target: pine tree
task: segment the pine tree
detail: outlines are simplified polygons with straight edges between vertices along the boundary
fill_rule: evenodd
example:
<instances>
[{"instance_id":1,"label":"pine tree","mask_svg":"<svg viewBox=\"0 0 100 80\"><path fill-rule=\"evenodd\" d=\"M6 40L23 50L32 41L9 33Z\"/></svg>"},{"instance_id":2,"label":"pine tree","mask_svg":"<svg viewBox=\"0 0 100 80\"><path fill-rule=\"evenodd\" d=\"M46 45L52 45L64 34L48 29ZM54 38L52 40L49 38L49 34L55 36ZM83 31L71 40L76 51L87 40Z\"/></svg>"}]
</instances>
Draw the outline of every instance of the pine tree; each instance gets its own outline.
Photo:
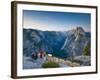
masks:
<instances>
[{"instance_id":1,"label":"pine tree","mask_svg":"<svg viewBox=\"0 0 100 80\"><path fill-rule=\"evenodd\" d=\"M84 55L88 55L86 56L90 55L90 46L86 46L83 51L84 51Z\"/></svg>"}]
</instances>

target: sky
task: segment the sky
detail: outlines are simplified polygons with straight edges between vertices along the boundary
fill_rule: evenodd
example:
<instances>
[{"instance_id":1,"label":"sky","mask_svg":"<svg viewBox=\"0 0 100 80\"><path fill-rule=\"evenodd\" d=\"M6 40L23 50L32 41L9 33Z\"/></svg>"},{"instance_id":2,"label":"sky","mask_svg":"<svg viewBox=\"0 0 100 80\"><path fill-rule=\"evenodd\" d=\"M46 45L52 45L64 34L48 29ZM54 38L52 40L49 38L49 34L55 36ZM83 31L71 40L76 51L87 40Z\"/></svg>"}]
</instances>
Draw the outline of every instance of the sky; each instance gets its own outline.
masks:
<instances>
[{"instance_id":1,"label":"sky","mask_svg":"<svg viewBox=\"0 0 100 80\"><path fill-rule=\"evenodd\" d=\"M45 11L41 11L27 10L23 10L23 27L25 28L36 29L46 31L67 31L73 29L74 29L79 26L83 28L86 32L90 32L91 23L90 19L91 21L91 15L88 13L78 13L72 12L74 13L68 12L57 12Z\"/></svg>"}]
</instances>

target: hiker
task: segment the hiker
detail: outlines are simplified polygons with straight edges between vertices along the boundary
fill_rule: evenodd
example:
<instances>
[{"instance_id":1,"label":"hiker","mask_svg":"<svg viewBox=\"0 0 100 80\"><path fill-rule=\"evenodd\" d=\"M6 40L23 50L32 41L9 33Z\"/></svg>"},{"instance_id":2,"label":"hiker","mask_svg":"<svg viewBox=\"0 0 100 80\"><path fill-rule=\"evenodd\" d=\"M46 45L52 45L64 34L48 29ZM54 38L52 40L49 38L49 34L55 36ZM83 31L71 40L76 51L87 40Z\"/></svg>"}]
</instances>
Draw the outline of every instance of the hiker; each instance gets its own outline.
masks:
<instances>
[{"instance_id":1,"label":"hiker","mask_svg":"<svg viewBox=\"0 0 100 80\"><path fill-rule=\"evenodd\" d=\"M31 56L32 56L32 58L36 60L38 57L37 52L35 53L33 52Z\"/></svg>"}]
</instances>

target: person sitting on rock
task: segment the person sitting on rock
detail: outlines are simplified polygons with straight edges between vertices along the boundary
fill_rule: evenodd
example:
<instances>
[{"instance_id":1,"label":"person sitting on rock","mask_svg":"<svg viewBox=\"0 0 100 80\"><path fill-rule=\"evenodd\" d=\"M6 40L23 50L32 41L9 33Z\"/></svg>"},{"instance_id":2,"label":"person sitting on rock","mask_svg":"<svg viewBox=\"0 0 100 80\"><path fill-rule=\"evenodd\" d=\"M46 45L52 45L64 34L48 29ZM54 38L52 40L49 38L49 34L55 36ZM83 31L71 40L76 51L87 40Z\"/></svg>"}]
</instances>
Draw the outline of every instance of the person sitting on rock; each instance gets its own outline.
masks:
<instances>
[{"instance_id":1,"label":"person sitting on rock","mask_svg":"<svg viewBox=\"0 0 100 80\"><path fill-rule=\"evenodd\" d=\"M35 54L33 51L32 55L31 55L34 60L36 60L38 58L37 51Z\"/></svg>"}]
</instances>

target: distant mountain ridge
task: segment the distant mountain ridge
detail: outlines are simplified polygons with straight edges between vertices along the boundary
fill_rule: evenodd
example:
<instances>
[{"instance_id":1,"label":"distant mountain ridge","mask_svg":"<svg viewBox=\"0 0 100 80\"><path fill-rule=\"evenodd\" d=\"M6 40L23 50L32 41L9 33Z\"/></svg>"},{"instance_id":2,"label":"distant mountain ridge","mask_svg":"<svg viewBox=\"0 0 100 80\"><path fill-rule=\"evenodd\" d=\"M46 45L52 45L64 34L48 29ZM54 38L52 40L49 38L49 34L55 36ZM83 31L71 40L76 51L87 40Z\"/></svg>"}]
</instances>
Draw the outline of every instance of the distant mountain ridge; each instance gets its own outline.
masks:
<instances>
[{"instance_id":1,"label":"distant mountain ridge","mask_svg":"<svg viewBox=\"0 0 100 80\"><path fill-rule=\"evenodd\" d=\"M44 31L32 29L25 29L24 27L23 32L23 54L26 56L30 56L33 52L36 53L34 52L39 52L41 50L45 51L50 54L54 54L53 55L58 57L65 58L72 56L74 53L74 56L82 55L83 54L83 50L85 46L90 45L91 39L90 39L91 37L90 32L85 32L82 27L76 27L78 28L72 30L61 32L63 31L59 32L61 31Z\"/></svg>"}]
</instances>

